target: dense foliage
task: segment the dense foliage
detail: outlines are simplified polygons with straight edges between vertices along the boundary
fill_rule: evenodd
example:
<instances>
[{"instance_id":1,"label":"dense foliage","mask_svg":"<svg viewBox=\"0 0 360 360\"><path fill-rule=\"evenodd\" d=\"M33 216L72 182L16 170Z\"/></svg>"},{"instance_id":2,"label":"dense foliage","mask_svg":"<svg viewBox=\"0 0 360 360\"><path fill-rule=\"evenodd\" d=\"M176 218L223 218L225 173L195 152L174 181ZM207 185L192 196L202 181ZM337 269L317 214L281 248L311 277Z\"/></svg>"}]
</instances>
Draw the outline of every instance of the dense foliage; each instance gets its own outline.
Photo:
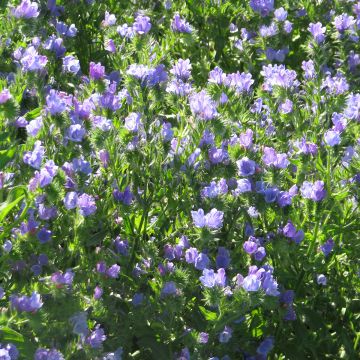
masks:
<instances>
[{"instance_id":1,"label":"dense foliage","mask_svg":"<svg viewBox=\"0 0 360 360\"><path fill-rule=\"evenodd\" d=\"M74 0L2 1L0 7L0 359L109 359L357 359L360 352L360 228L358 199L360 194L360 2L348 0L191 0L157 1Z\"/></svg>"}]
</instances>

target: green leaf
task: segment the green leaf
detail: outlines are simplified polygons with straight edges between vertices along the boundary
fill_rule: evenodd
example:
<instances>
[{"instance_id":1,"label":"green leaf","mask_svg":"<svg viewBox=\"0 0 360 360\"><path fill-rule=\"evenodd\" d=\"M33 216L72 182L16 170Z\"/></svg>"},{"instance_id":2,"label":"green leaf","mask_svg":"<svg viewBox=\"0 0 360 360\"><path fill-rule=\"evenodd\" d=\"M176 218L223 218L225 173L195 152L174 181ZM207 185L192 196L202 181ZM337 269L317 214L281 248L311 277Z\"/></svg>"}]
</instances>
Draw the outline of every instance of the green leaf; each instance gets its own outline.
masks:
<instances>
[{"instance_id":1,"label":"green leaf","mask_svg":"<svg viewBox=\"0 0 360 360\"><path fill-rule=\"evenodd\" d=\"M211 321L215 321L217 318L217 313L210 311L206 309L202 306L199 306L199 309L204 316L206 320Z\"/></svg>"},{"instance_id":2,"label":"green leaf","mask_svg":"<svg viewBox=\"0 0 360 360\"><path fill-rule=\"evenodd\" d=\"M0 205L0 221L1 223L4 219L13 208L25 197L25 195L21 195L13 201L9 203L9 202L6 201Z\"/></svg>"},{"instance_id":3,"label":"green leaf","mask_svg":"<svg viewBox=\"0 0 360 360\"><path fill-rule=\"evenodd\" d=\"M16 146L15 146L5 150L1 150L0 153L0 170L4 169L7 163L11 161L11 160L14 156L17 150Z\"/></svg>"}]
</instances>

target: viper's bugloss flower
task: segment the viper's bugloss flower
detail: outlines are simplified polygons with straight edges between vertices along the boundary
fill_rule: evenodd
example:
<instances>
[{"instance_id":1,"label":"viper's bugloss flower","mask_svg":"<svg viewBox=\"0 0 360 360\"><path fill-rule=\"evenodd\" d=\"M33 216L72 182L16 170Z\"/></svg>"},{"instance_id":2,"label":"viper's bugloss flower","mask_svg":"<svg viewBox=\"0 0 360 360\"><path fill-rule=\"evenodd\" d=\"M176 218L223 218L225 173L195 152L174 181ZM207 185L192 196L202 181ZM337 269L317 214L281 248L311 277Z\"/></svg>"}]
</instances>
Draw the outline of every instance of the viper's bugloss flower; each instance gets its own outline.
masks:
<instances>
[{"instance_id":1,"label":"viper's bugloss flower","mask_svg":"<svg viewBox=\"0 0 360 360\"><path fill-rule=\"evenodd\" d=\"M34 46L29 46L24 52L21 56L20 62L22 66L22 70L25 72L30 71L30 72L35 71L39 71L45 68L46 65L48 61L47 57L44 55L40 55L37 51Z\"/></svg>"},{"instance_id":2,"label":"viper's bugloss flower","mask_svg":"<svg viewBox=\"0 0 360 360\"><path fill-rule=\"evenodd\" d=\"M206 344L207 343L209 338L209 334L205 332L200 332L198 338L198 343L202 344Z\"/></svg>"},{"instance_id":3,"label":"viper's bugloss flower","mask_svg":"<svg viewBox=\"0 0 360 360\"><path fill-rule=\"evenodd\" d=\"M287 158L287 154L282 153L280 154L276 152L274 148L268 147L264 147L263 151L263 155L262 159L265 165L268 166L273 166L277 168L281 168L282 169L287 167L290 163L288 159Z\"/></svg>"},{"instance_id":4,"label":"viper's bugloss flower","mask_svg":"<svg viewBox=\"0 0 360 360\"><path fill-rule=\"evenodd\" d=\"M193 220L195 226L200 228L207 227L210 229L217 229L222 227L223 221L223 217L224 213L221 211L216 210L218 209L213 209L208 213L205 216L203 209L199 209L198 211L191 211L191 213Z\"/></svg>"},{"instance_id":5,"label":"viper's bugloss flower","mask_svg":"<svg viewBox=\"0 0 360 360\"><path fill-rule=\"evenodd\" d=\"M34 2L31 2L31 0L22 0L22 1L19 6L17 6L14 10L13 8L12 14L17 18L25 18L23 19L37 18L39 14L38 7L38 3Z\"/></svg>"},{"instance_id":6,"label":"viper's bugloss flower","mask_svg":"<svg viewBox=\"0 0 360 360\"><path fill-rule=\"evenodd\" d=\"M273 349L274 345L274 341L275 341L274 337L267 337L266 339L261 342L256 351L257 353L258 354L259 354L266 357L271 350Z\"/></svg>"},{"instance_id":7,"label":"viper's bugloss flower","mask_svg":"<svg viewBox=\"0 0 360 360\"><path fill-rule=\"evenodd\" d=\"M318 284L321 285L325 286L327 283L327 279L325 275L324 274L321 274L317 275L316 279Z\"/></svg>"},{"instance_id":8,"label":"viper's bugloss flower","mask_svg":"<svg viewBox=\"0 0 360 360\"><path fill-rule=\"evenodd\" d=\"M273 11L274 7L274 0L250 0L250 6L253 10L253 11L257 12L262 16L264 17L268 15Z\"/></svg>"},{"instance_id":9,"label":"viper's bugloss flower","mask_svg":"<svg viewBox=\"0 0 360 360\"><path fill-rule=\"evenodd\" d=\"M219 342L222 343L228 343L230 340L232 336L232 332L233 332L232 328L228 326L225 326L224 330L219 334Z\"/></svg>"},{"instance_id":10,"label":"viper's bugloss flower","mask_svg":"<svg viewBox=\"0 0 360 360\"><path fill-rule=\"evenodd\" d=\"M284 65L274 65L270 64L266 66L264 65L262 69L261 74L266 79L263 86L264 90L271 91L274 86L285 88L298 87L299 83L296 79L297 75L295 71L293 70L286 69Z\"/></svg>"},{"instance_id":11,"label":"viper's bugloss flower","mask_svg":"<svg viewBox=\"0 0 360 360\"><path fill-rule=\"evenodd\" d=\"M171 24L171 29L175 32L186 33L190 33L192 32L192 28L188 22L185 21L187 20L182 19L179 14L175 14Z\"/></svg>"},{"instance_id":12,"label":"viper's bugloss flower","mask_svg":"<svg viewBox=\"0 0 360 360\"><path fill-rule=\"evenodd\" d=\"M139 14L136 18L134 23L133 26L134 31L138 34L141 35L147 34L150 30L151 29L151 25L150 18L146 16L140 15Z\"/></svg>"},{"instance_id":13,"label":"viper's bugloss flower","mask_svg":"<svg viewBox=\"0 0 360 360\"><path fill-rule=\"evenodd\" d=\"M26 130L28 135L34 137L38 134L43 126L43 120L42 116L40 116L30 121L26 126Z\"/></svg>"},{"instance_id":14,"label":"viper's bugloss flower","mask_svg":"<svg viewBox=\"0 0 360 360\"><path fill-rule=\"evenodd\" d=\"M193 114L193 115L197 116L200 120L211 120L217 117L218 115L215 102L214 102L204 89L198 93L194 93L189 96L189 100L190 108Z\"/></svg>"},{"instance_id":15,"label":"viper's bugloss flower","mask_svg":"<svg viewBox=\"0 0 360 360\"><path fill-rule=\"evenodd\" d=\"M209 266L210 262L210 260L208 256L204 253L200 253L196 258L194 264L196 269L201 270L203 270Z\"/></svg>"},{"instance_id":16,"label":"viper's bugloss flower","mask_svg":"<svg viewBox=\"0 0 360 360\"><path fill-rule=\"evenodd\" d=\"M315 183L312 183L308 181L304 181L304 182L300 189L301 195L305 198L310 199L314 201L320 201L326 197L327 193L327 192L324 188L324 182L320 180L319 181L315 181Z\"/></svg>"},{"instance_id":17,"label":"viper's bugloss flower","mask_svg":"<svg viewBox=\"0 0 360 360\"><path fill-rule=\"evenodd\" d=\"M54 349L49 350L44 348L40 348L38 349L37 349L34 356L34 360L63 360L65 359L62 354L58 350Z\"/></svg>"},{"instance_id":18,"label":"viper's bugloss flower","mask_svg":"<svg viewBox=\"0 0 360 360\"><path fill-rule=\"evenodd\" d=\"M324 135L324 139L326 144L332 147L339 144L341 141L340 133L337 131L330 130L326 131Z\"/></svg>"},{"instance_id":19,"label":"viper's bugloss flower","mask_svg":"<svg viewBox=\"0 0 360 360\"><path fill-rule=\"evenodd\" d=\"M215 271L211 269L204 269L203 271L203 275L199 278L201 282L205 287L210 288L214 287L215 286L224 287L226 282L226 278L225 269L221 268L217 270L217 273L213 272Z\"/></svg>"},{"instance_id":20,"label":"viper's bugloss flower","mask_svg":"<svg viewBox=\"0 0 360 360\"><path fill-rule=\"evenodd\" d=\"M59 285L71 285L75 274L74 273L71 269L69 269L63 274L62 272L58 271L52 274L51 276L51 280L54 284Z\"/></svg>"},{"instance_id":21,"label":"viper's bugloss flower","mask_svg":"<svg viewBox=\"0 0 360 360\"><path fill-rule=\"evenodd\" d=\"M93 330L87 338L86 337L85 343L96 349L101 347L103 342L106 340L106 336L104 331L101 327L100 329L100 325L97 325L95 329L96 330Z\"/></svg>"},{"instance_id":22,"label":"viper's bugloss flower","mask_svg":"<svg viewBox=\"0 0 360 360\"><path fill-rule=\"evenodd\" d=\"M71 55L67 55L62 59L63 63L62 68L64 72L66 72L71 73L77 75L80 70L80 63L78 59L75 56Z\"/></svg>"},{"instance_id":23,"label":"viper's bugloss flower","mask_svg":"<svg viewBox=\"0 0 360 360\"><path fill-rule=\"evenodd\" d=\"M308 30L312 35L315 41L319 44L321 44L323 41L324 43L325 37L326 27L323 27L321 23L319 22L315 23L310 23L308 29Z\"/></svg>"},{"instance_id":24,"label":"viper's bugloss flower","mask_svg":"<svg viewBox=\"0 0 360 360\"><path fill-rule=\"evenodd\" d=\"M322 251L325 256L325 257L329 255L333 248L335 244L334 240L330 238L324 244L320 246L320 250Z\"/></svg>"},{"instance_id":25,"label":"viper's bugloss flower","mask_svg":"<svg viewBox=\"0 0 360 360\"><path fill-rule=\"evenodd\" d=\"M286 10L283 7L279 7L281 8L277 8L274 12L274 15L276 19L276 20L281 21L285 21L287 17L288 14Z\"/></svg>"},{"instance_id":26,"label":"viper's bugloss flower","mask_svg":"<svg viewBox=\"0 0 360 360\"><path fill-rule=\"evenodd\" d=\"M179 59L174 65L170 72L172 74L178 78L184 81L187 81L191 75L191 70L192 66L189 59Z\"/></svg>"},{"instance_id":27,"label":"viper's bugloss flower","mask_svg":"<svg viewBox=\"0 0 360 360\"><path fill-rule=\"evenodd\" d=\"M94 213L96 210L97 209L94 198L90 195L83 193L85 194L80 195L77 200L77 206L79 209L80 214L84 216L88 216Z\"/></svg>"},{"instance_id":28,"label":"viper's bugloss flower","mask_svg":"<svg viewBox=\"0 0 360 360\"><path fill-rule=\"evenodd\" d=\"M4 90L0 91L0 104L3 104L10 100L12 97L10 91L7 89L2 89Z\"/></svg>"},{"instance_id":29,"label":"viper's bugloss flower","mask_svg":"<svg viewBox=\"0 0 360 360\"><path fill-rule=\"evenodd\" d=\"M31 296L21 295L23 296L11 295L10 298L10 306L20 312L35 312L39 310L42 306L43 304L40 294L39 294L35 291L34 291Z\"/></svg>"},{"instance_id":30,"label":"viper's bugloss flower","mask_svg":"<svg viewBox=\"0 0 360 360\"><path fill-rule=\"evenodd\" d=\"M101 63L100 62L96 64L94 62L90 62L90 69L89 74L91 79L97 80L102 79L105 75L105 67L101 65Z\"/></svg>"},{"instance_id":31,"label":"viper's bugloss flower","mask_svg":"<svg viewBox=\"0 0 360 360\"><path fill-rule=\"evenodd\" d=\"M29 151L24 153L23 158L24 163L36 169L39 169L41 165L45 152L45 148L42 145L41 141L37 140L34 145L33 151Z\"/></svg>"},{"instance_id":32,"label":"viper's bugloss flower","mask_svg":"<svg viewBox=\"0 0 360 360\"><path fill-rule=\"evenodd\" d=\"M243 158L237 161L236 163L239 171L239 175L247 177L255 174L256 169L256 165L255 161L248 159L250 158L244 157Z\"/></svg>"}]
</instances>

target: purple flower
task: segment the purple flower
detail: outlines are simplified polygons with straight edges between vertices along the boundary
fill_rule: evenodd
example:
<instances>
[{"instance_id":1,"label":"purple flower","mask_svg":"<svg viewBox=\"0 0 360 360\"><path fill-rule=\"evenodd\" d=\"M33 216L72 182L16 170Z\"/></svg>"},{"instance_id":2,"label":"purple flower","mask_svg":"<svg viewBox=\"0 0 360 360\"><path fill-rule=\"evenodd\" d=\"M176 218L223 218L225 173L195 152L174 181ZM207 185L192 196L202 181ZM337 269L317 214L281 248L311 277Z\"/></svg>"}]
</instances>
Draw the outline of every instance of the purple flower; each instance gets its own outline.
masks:
<instances>
[{"instance_id":1,"label":"purple flower","mask_svg":"<svg viewBox=\"0 0 360 360\"><path fill-rule=\"evenodd\" d=\"M118 278L120 271L120 266L116 264L113 265L107 269L106 274L108 276L111 278Z\"/></svg>"},{"instance_id":2,"label":"purple flower","mask_svg":"<svg viewBox=\"0 0 360 360\"><path fill-rule=\"evenodd\" d=\"M194 225L197 227L201 228L205 227L206 223L204 211L203 209L199 209L198 211L191 211L191 213Z\"/></svg>"},{"instance_id":3,"label":"purple flower","mask_svg":"<svg viewBox=\"0 0 360 360\"><path fill-rule=\"evenodd\" d=\"M261 286L261 282L255 274L250 274L243 279L242 286L246 291L251 292L255 292L259 290Z\"/></svg>"},{"instance_id":4,"label":"purple flower","mask_svg":"<svg viewBox=\"0 0 360 360\"><path fill-rule=\"evenodd\" d=\"M8 89L2 89L4 90L0 91L0 104L3 104L12 98L12 97Z\"/></svg>"},{"instance_id":5,"label":"purple flower","mask_svg":"<svg viewBox=\"0 0 360 360\"><path fill-rule=\"evenodd\" d=\"M216 274L213 269L205 269L203 270L203 274L200 278L201 283L206 287L211 288L215 286L223 287L225 286L226 278L225 271L223 268L219 268Z\"/></svg>"},{"instance_id":6,"label":"purple flower","mask_svg":"<svg viewBox=\"0 0 360 360\"><path fill-rule=\"evenodd\" d=\"M284 226L283 231L284 236L293 239L295 237L297 229L296 231L296 229L292 222L289 220L287 224Z\"/></svg>"},{"instance_id":7,"label":"purple flower","mask_svg":"<svg viewBox=\"0 0 360 360\"><path fill-rule=\"evenodd\" d=\"M321 285L325 286L327 283L327 279L325 275L323 274L319 274L318 276L317 274L317 279L316 279L318 284Z\"/></svg>"},{"instance_id":8,"label":"purple flower","mask_svg":"<svg viewBox=\"0 0 360 360\"><path fill-rule=\"evenodd\" d=\"M92 119L92 124L94 128L97 128L103 131L110 131L112 127L112 121L103 116L93 116Z\"/></svg>"},{"instance_id":9,"label":"purple flower","mask_svg":"<svg viewBox=\"0 0 360 360\"><path fill-rule=\"evenodd\" d=\"M61 113L66 110L66 105L62 98L56 90L52 89L51 89L49 93L46 97L46 108L50 113L51 115L55 115Z\"/></svg>"},{"instance_id":10,"label":"purple flower","mask_svg":"<svg viewBox=\"0 0 360 360\"><path fill-rule=\"evenodd\" d=\"M66 50L66 49L63 45L63 39L61 38L57 38L56 35L51 35L46 41L44 44L44 49L54 52L57 58L61 58L64 54Z\"/></svg>"},{"instance_id":11,"label":"purple flower","mask_svg":"<svg viewBox=\"0 0 360 360\"><path fill-rule=\"evenodd\" d=\"M353 119L357 121L360 121L360 94L350 94L346 102L346 109L345 107L344 115L349 119Z\"/></svg>"},{"instance_id":12,"label":"purple flower","mask_svg":"<svg viewBox=\"0 0 360 360\"><path fill-rule=\"evenodd\" d=\"M336 29L341 33L351 28L355 23L354 17L349 15L345 13L335 17L333 22Z\"/></svg>"},{"instance_id":13,"label":"purple flower","mask_svg":"<svg viewBox=\"0 0 360 360\"><path fill-rule=\"evenodd\" d=\"M274 345L274 337L267 337L266 339L261 342L256 351L257 353L263 356L267 357L268 353L273 349Z\"/></svg>"},{"instance_id":14,"label":"purple flower","mask_svg":"<svg viewBox=\"0 0 360 360\"><path fill-rule=\"evenodd\" d=\"M97 80L102 79L105 75L105 67L101 65L101 63L100 62L96 64L94 62L90 62L90 70L89 74L91 79Z\"/></svg>"},{"instance_id":15,"label":"purple flower","mask_svg":"<svg viewBox=\"0 0 360 360\"><path fill-rule=\"evenodd\" d=\"M225 81L226 85L230 87L234 88L237 93L250 92L251 86L254 82L250 73L241 73L237 72L237 73L228 74Z\"/></svg>"},{"instance_id":16,"label":"purple flower","mask_svg":"<svg viewBox=\"0 0 360 360\"><path fill-rule=\"evenodd\" d=\"M329 130L325 132L324 137L326 144L332 147L339 144L341 141L340 133L337 131L331 130Z\"/></svg>"},{"instance_id":17,"label":"purple flower","mask_svg":"<svg viewBox=\"0 0 360 360\"><path fill-rule=\"evenodd\" d=\"M250 6L253 10L253 11L257 12L262 16L264 17L270 14L271 10L272 12L274 8L274 0L250 0Z\"/></svg>"},{"instance_id":18,"label":"purple flower","mask_svg":"<svg viewBox=\"0 0 360 360\"><path fill-rule=\"evenodd\" d=\"M276 281L270 272L265 272L263 278L262 283L262 287L267 295L272 296L277 296L279 295L279 291L277 290L278 286L277 282Z\"/></svg>"},{"instance_id":19,"label":"purple flower","mask_svg":"<svg viewBox=\"0 0 360 360\"><path fill-rule=\"evenodd\" d=\"M222 211L218 211L218 210L214 208L209 213L205 215L205 222L206 226L210 229L217 229L222 227L223 223L223 217L224 213Z\"/></svg>"},{"instance_id":20,"label":"purple flower","mask_svg":"<svg viewBox=\"0 0 360 360\"><path fill-rule=\"evenodd\" d=\"M237 180L237 187L232 192L233 196L237 196L243 193L252 191L252 187L251 182L247 179L239 179L241 180Z\"/></svg>"},{"instance_id":21,"label":"purple flower","mask_svg":"<svg viewBox=\"0 0 360 360\"><path fill-rule=\"evenodd\" d=\"M121 192L117 189L114 190L113 193L115 200L120 201L124 204L130 206L134 198L129 186L127 186L123 192Z\"/></svg>"},{"instance_id":22,"label":"purple flower","mask_svg":"<svg viewBox=\"0 0 360 360\"><path fill-rule=\"evenodd\" d=\"M191 85L189 83L185 83L183 80L177 79L173 79L167 84L166 88L166 92L174 94L177 96L181 96L182 97L186 96L191 93L192 89Z\"/></svg>"},{"instance_id":23,"label":"purple flower","mask_svg":"<svg viewBox=\"0 0 360 360\"><path fill-rule=\"evenodd\" d=\"M133 27L134 30L137 34L142 35L146 34L150 31L151 27L150 18L146 16L138 15L135 20Z\"/></svg>"},{"instance_id":24,"label":"purple flower","mask_svg":"<svg viewBox=\"0 0 360 360\"><path fill-rule=\"evenodd\" d=\"M138 131L141 124L141 114L139 113L130 113L128 117L125 118L125 128L130 131L132 132L136 132Z\"/></svg>"},{"instance_id":25,"label":"purple flower","mask_svg":"<svg viewBox=\"0 0 360 360\"><path fill-rule=\"evenodd\" d=\"M228 326L225 326L224 330L219 334L219 342L222 343L228 343L232 336L232 334L233 330Z\"/></svg>"},{"instance_id":26,"label":"purple flower","mask_svg":"<svg viewBox=\"0 0 360 360\"><path fill-rule=\"evenodd\" d=\"M38 349L37 349L34 355L34 360L63 360L65 359L61 353L58 350L54 349L49 350L44 348L40 348Z\"/></svg>"},{"instance_id":27,"label":"purple flower","mask_svg":"<svg viewBox=\"0 0 360 360\"><path fill-rule=\"evenodd\" d=\"M24 163L36 169L39 169L41 165L42 160L45 153L45 149L44 148L41 144L41 140L40 142L39 140L35 142L33 152L29 151L24 153L23 159Z\"/></svg>"},{"instance_id":28,"label":"purple flower","mask_svg":"<svg viewBox=\"0 0 360 360\"><path fill-rule=\"evenodd\" d=\"M43 304L41 297L35 290L30 297L24 295L22 296L11 295L10 298L11 307L15 308L17 311L22 312L35 312L41 308Z\"/></svg>"},{"instance_id":29,"label":"purple flower","mask_svg":"<svg viewBox=\"0 0 360 360\"><path fill-rule=\"evenodd\" d=\"M50 241L51 239L52 232L46 228L45 227L41 229L40 230L37 234L37 237L40 243L43 244L44 244Z\"/></svg>"},{"instance_id":30,"label":"purple flower","mask_svg":"<svg viewBox=\"0 0 360 360\"><path fill-rule=\"evenodd\" d=\"M68 72L76 75L80 70L80 64L78 59L72 55L68 55L63 58L63 63L62 68L64 72Z\"/></svg>"},{"instance_id":31,"label":"purple flower","mask_svg":"<svg viewBox=\"0 0 360 360\"><path fill-rule=\"evenodd\" d=\"M258 247L257 243L253 241L249 240L245 242L244 241L243 248L246 253L251 254L250 255L255 253L257 251Z\"/></svg>"},{"instance_id":32,"label":"purple flower","mask_svg":"<svg viewBox=\"0 0 360 360\"><path fill-rule=\"evenodd\" d=\"M210 83L214 83L218 85L221 85L225 83L227 78L226 74L223 71L220 67L216 66L214 69L209 72L209 77L208 82Z\"/></svg>"},{"instance_id":33,"label":"purple flower","mask_svg":"<svg viewBox=\"0 0 360 360\"><path fill-rule=\"evenodd\" d=\"M183 60L184 59L179 59L170 71L170 73L171 73L181 80L185 81L188 80L191 74L191 69L192 67L189 59Z\"/></svg>"},{"instance_id":34,"label":"purple flower","mask_svg":"<svg viewBox=\"0 0 360 360\"><path fill-rule=\"evenodd\" d=\"M221 268L227 269L229 267L230 263L230 254L228 250L223 247L219 247L216 259L216 266L218 269Z\"/></svg>"},{"instance_id":35,"label":"purple flower","mask_svg":"<svg viewBox=\"0 0 360 360\"><path fill-rule=\"evenodd\" d=\"M252 146L253 142L253 132L251 129L247 129L245 133L241 133L239 136L239 144L247 149L248 149Z\"/></svg>"},{"instance_id":36,"label":"purple flower","mask_svg":"<svg viewBox=\"0 0 360 360\"><path fill-rule=\"evenodd\" d=\"M264 147L263 151L263 155L262 159L265 165L268 166L273 166L277 168L286 168L290 163L287 158L287 155L283 153L282 154L278 154L273 148L269 147Z\"/></svg>"},{"instance_id":37,"label":"purple flower","mask_svg":"<svg viewBox=\"0 0 360 360\"><path fill-rule=\"evenodd\" d=\"M282 7L279 8L274 11L274 15L276 19L276 20L281 21L285 21L287 17L288 14L286 10Z\"/></svg>"},{"instance_id":38,"label":"purple flower","mask_svg":"<svg viewBox=\"0 0 360 360\"><path fill-rule=\"evenodd\" d=\"M320 44L325 40L325 37L326 27L322 27L322 24L319 22L315 23L317 24L311 23L310 22L308 29L309 31L312 35L317 43Z\"/></svg>"},{"instance_id":39,"label":"purple flower","mask_svg":"<svg viewBox=\"0 0 360 360\"><path fill-rule=\"evenodd\" d=\"M272 91L273 86L277 86L285 88L296 87L300 83L296 79L297 75L295 71L286 69L284 65L274 65L270 64L263 67L260 73L264 76L265 80L263 87L267 91Z\"/></svg>"},{"instance_id":40,"label":"purple flower","mask_svg":"<svg viewBox=\"0 0 360 360\"><path fill-rule=\"evenodd\" d=\"M167 122L162 125L161 133L162 137L163 135L164 141L171 141L173 137L174 132L173 132L172 128L172 124Z\"/></svg>"},{"instance_id":41,"label":"purple flower","mask_svg":"<svg viewBox=\"0 0 360 360\"><path fill-rule=\"evenodd\" d=\"M311 60L307 61L303 61L302 64L302 68L304 71L304 75L305 79L313 79L316 75L314 64L315 63Z\"/></svg>"},{"instance_id":42,"label":"purple flower","mask_svg":"<svg viewBox=\"0 0 360 360\"><path fill-rule=\"evenodd\" d=\"M192 29L189 23L185 20L181 18L179 14L175 14L171 25L171 29L175 32L186 33L191 33L192 31Z\"/></svg>"},{"instance_id":43,"label":"purple flower","mask_svg":"<svg viewBox=\"0 0 360 360\"><path fill-rule=\"evenodd\" d=\"M198 338L198 343L202 344L206 344L207 343L209 338L209 334L204 332L200 332Z\"/></svg>"},{"instance_id":44,"label":"purple flower","mask_svg":"<svg viewBox=\"0 0 360 360\"><path fill-rule=\"evenodd\" d=\"M42 116L40 116L30 121L26 127L27 133L30 136L35 137L40 131L43 126L43 121Z\"/></svg>"},{"instance_id":45,"label":"purple flower","mask_svg":"<svg viewBox=\"0 0 360 360\"><path fill-rule=\"evenodd\" d=\"M164 283L162 290L161 291L161 296L177 295L177 290L175 282L171 281Z\"/></svg>"},{"instance_id":46,"label":"purple flower","mask_svg":"<svg viewBox=\"0 0 360 360\"><path fill-rule=\"evenodd\" d=\"M335 244L333 239L329 238L324 244L320 246L320 250L322 251L325 256L328 256L332 250Z\"/></svg>"},{"instance_id":47,"label":"purple flower","mask_svg":"<svg viewBox=\"0 0 360 360\"><path fill-rule=\"evenodd\" d=\"M116 16L113 14L111 14L107 11L105 11L105 17L103 22L102 23L103 27L112 26L116 24Z\"/></svg>"},{"instance_id":48,"label":"purple flower","mask_svg":"<svg viewBox=\"0 0 360 360\"><path fill-rule=\"evenodd\" d=\"M67 193L64 199L64 204L66 208L66 209L71 210L69 209L74 209L77 205L78 197L76 192L71 192Z\"/></svg>"},{"instance_id":49,"label":"purple flower","mask_svg":"<svg viewBox=\"0 0 360 360\"><path fill-rule=\"evenodd\" d=\"M254 254L254 257L256 261L261 261L265 258L266 254L265 248L263 247L258 247L258 248Z\"/></svg>"},{"instance_id":50,"label":"purple flower","mask_svg":"<svg viewBox=\"0 0 360 360\"><path fill-rule=\"evenodd\" d=\"M293 23L287 20L284 23L283 28L285 32L289 34L290 32L291 34L292 28Z\"/></svg>"},{"instance_id":51,"label":"purple flower","mask_svg":"<svg viewBox=\"0 0 360 360\"><path fill-rule=\"evenodd\" d=\"M199 254L197 249L192 247L192 248L187 249L185 253L185 258L186 262L190 264L195 263L195 261Z\"/></svg>"},{"instance_id":52,"label":"purple flower","mask_svg":"<svg viewBox=\"0 0 360 360\"><path fill-rule=\"evenodd\" d=\"M75 274L74 273L71 269L69 269L63 274L59 271L55 272L51 277L51 281L55 284L59 286L60 285L71 285Z\"/></svg>"},{"instance_id":53,"label":"purple flower","mask_svg":"<svg viewBox=\"0 0 360 360\"><path fill-rule=\"evenodd\" d=\"M198 93L193 93L189 98L190 107L193 114L202 120L211 120L218 116L218 112L217 112L215 103L207 93L204 89Z\"/></svg>"},{"instance_id":54,"label":"purple flower","mask_svg":"<svg viewBox=\"0 0 360 360\"><path fill-rule=\"evenodd\" d=\"M85 342L91 346L93 348L99 348L101 347L103 342L106 340L106 336L104 331L101 327L100 329L99 325L98 325L95 330L94 329L88 337L87 337Z\"/></svg>"},{"instance_id":55,"label":"purple flower","mask_svg":"<svg viewBox=\"0 0 360 360\"><path fill-rule=\"evenodd\" d=\"M202 253L200 253L195 260L195 268L199 270L203 270L208 267L209 263L210 265L210 260L206 254Z\"/></svg>"},{"instance_id":56,"label":"purple flower","mask_svg":"<svg viewBox=\"0 0 360 360\"><path fill-rule=\"evenodd\" d=\"M254 174L255 174L256 167L256 163L252 160L246 157L244 157L236 162L237 165L239 170L239 175L244 176L250 176Z\"/></svg>"},{"instance_id":57,"label":"purple flower","mask_svg":"<svg viewBox=\"0 0 360 360\"><path fill-rule=\"evenodd\" d=\"M80 214L84 216L88 216L94 213L96 210L97 209L94 198L90 195L84 193L78 197L77 204L77 206L79 209Z\"/></svg>"},{"instance_id":58,"label":"purple flower","mask_svg":"<svg viewBox=\"0 0 360 360\"><path fill-rule=\"evenodd\" d=\"M27 19L34 18L38 17L39 13L38 9L38 5L36 2L32 2L29 0L22 0L22 1L18 7L12 11L13 15L17 18L22 18Z\"/></svg>"},{"instance_id":59,"label":"purple flower","mask_svg":"<svg viewBox=\"0 0 360 360\"><path fill-rule=\"evenodd\" d=\"M214 148L209 149L208 153L209 159L212 164L218 164L227 162L227 161L229 157L227 150L220 148L212 147Z\"/></svg>"},{"instance_id":60,"label":"purple flower","mask_svg":"<svg viewBox=\"0 0 360 360\"><path fill-rule=\"evenodd\" d=\"M82 140L86 134L86 130L79 124L73 124L75 125L70 125L70 126L67 131L67 137L70 141L77 142L81 142Z\"/></svg>"},{"instance_id":61,"label":"purple flower","mask_svg":"<svg viewBox=\"0 0 360 360\"><path fill-rule=\"evenodd\" d=\"M47 57L42 55L39 55L37 51L34 46L29 46L22 55L20 62L22 66L22 70L25 72L30 71L38 71L43 69L46 65L48 61Z\"/></svg>"},{"instance_id":62,"label":"purple flower","mask_svg":"<svg viewBox=\"0 0 360 360\"><path fill-rule=\"evenodd\" d=\"M280 113L284 114L288 114L292 112L293 108L293 102L291 100L287 99L286 99L284 103L280 104L279 109Z\"/></svg>"}]
</instances>

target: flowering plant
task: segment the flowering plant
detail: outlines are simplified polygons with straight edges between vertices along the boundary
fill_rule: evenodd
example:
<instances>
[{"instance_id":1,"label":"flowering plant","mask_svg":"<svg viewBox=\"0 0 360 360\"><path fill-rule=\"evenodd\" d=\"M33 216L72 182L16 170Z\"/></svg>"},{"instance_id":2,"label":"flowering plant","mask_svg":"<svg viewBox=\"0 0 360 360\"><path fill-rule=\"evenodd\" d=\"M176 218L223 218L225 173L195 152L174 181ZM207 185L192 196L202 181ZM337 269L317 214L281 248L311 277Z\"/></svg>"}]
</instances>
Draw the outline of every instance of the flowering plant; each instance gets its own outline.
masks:
<instances>
[{"instance_id":1,"label":"flowering plant","mask_svg":"<svg viewBox=\"0 0 360 360\"><path fill-rule=\"evenodd\" d=\"M247 359L357 358L360 347L359 257L360 111L359 54L360 2L327 2L255 0L243 1L93 1L8 1L0 15L0 266L0 359Z\"/></svg>"}]
</instances>

